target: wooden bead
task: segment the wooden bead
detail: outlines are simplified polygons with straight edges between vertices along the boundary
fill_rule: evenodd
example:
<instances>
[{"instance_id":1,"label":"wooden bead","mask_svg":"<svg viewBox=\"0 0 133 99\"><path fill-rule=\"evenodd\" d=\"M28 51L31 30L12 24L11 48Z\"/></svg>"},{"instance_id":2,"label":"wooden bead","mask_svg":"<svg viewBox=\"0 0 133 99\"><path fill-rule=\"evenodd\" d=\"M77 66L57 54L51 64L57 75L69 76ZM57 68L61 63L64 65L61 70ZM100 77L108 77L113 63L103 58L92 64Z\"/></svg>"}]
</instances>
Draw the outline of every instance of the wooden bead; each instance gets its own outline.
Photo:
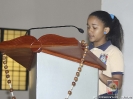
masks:
<instances>
[{"instance_id":1,"label":"wooden bead","mask_svg":"<svg viewBox=\"0 0 133 99\"><path fill-rule=\"evenodd\" d=\"M83 67L83 65L84 64L80 63L80 66Z\"/></svg>"},{"instance_id":2,"label":"wooden bead","mask_svg":"<svg viewBox=\"0 0 133 99\"><path fill-rule=\"evenodd\" d=\"M4 64L6 64L8 62L4 60L3 63Z\"/></svg>"},{"instance_id":3,"label":"wooden bead","mask_svg":"<svg viewBox=\"0 0 133 99\"><path fill-rule=\"evenodd\" d=\"M74 82L72 82L72 85L75 86L77 84Z\"/></svg>"},{"instance_id":4,"label":"wooden bead","mask_svg":"<svg viewBox=\"0 0 133 99\"><path fill-rule=\"evenodd\" d=\"M13 92L13 88L12 89L11 87L10 92Z\"/></svg>"},{"instance_id":5,"label":"wooden bead","mask_svg":"<svg viewBox=\"0 0 133 99\"><path fill-rule=\"evenodd\" d=\"M80 73L78 72L76 72L76 76L79 77Z\"/></svg>"},{"instance_id":6,"label":"wooden bead","mask_svg":"<svg viewBox=\"0 0 133 99\"><path fill-rule=\"evenodd\" d=\"M83 55L83 58L85 58L86 54L85 52Z\"/></svg>"},{"instance_id":7,"label":"wooden bead","mask_svg":"<svg viewBox=\"0 0 133 99\"><path fill-rule=\"evenodd\" d=\"M5 56L3 56L2 60L7 60L7 57Z\"/></svg>"},{"instance_id":8,"label":"wooden bead","mask_svg":"<svg viewBox=\"0 0 133 99\"><path fill-rule=\"evenodd\" d=\"M86 55L86 53L83 53L82 59L83 58L84 59Z\"/></svg>"},{"instance_id":9,"label":"wooden bead","mask_svg":"<svg viewBox=\"0 0 133 99\"><path fill-rule=\"evenodd\" d=\"M10 75L6 75L6 78L10 78Z\"/></svg>"},{"instance_id":10,"label":"wooden bead","mask_svg":"<svg viewBox=\"0 0 133 99\"><path fill-rule=\"evenodd\" d=\"M88 45L86 42L85 44L86 48Z\"/></svg>"},{"instance_id":11,"label":"wooden bead","mask_svg":"<svg viewBox=\"0 0 133 99\"><path fill-rule=\"evenodd\" d=\"M6 69L9 67L6 65L3 67Z\"/></svg>"},{"instance_id":12,"label":"wooden bead","mask_svg":"<svg viewBox=\"0 0 133 99\"><path fill-rule=\"evenodd\" d=\"M80 42L83 44L86 42L83 40Z\"/></svg>"},{"instance_id":13,"label":"wooden bead","mask_svg":"<svg viewBox=\"0 0 133 99\"><path fill-rule=\"evenodd\" d=\"M72 91L68 91L68 94L71 95L72 93Z\"/></svg>"},{"instance_id":14,"label":"wooden bead","mask_svg":"<svg viewBox=\"0 0 133 99\"><path fill-rule=\"evenodd\" d=\"M78 77L74 77L75 82L78 81Z\"/></svg>"},{"instance_id":15,"label":"wooden bead","mask_svg":"<svg viewBox=\"0 0 133 99\"><path fill-rule=\"evenodd\" d=\"M79 66L78 71L81 72L82 68L80 67Z\"/></svg>"},{"instance_id":16,"label":"wooden bead","mask_svg":"<svg viewBox=\"0 0 133 99\"><path fill-rule=\"evenodd\" d=\"M78 72L76 72L76 76L79 77L80 73Z\"/></svg>"},{"instance_id":17,"label":"wooden bead","mask_svg":"<svg viewBox=\"0 0 133 99\"><path fill-rule=\"evenodd\" d=\"M8 72L9 74L9 70L5 70L6 75Z\"/></svg>"},{"instance_id":18,"label":"wooden bead","mask_svg":"<svg viewBox=\"0 0 133 99\"><path fill-rule=\"evenodd\" d=\"M82 58L81 61L82 63L84 60L84 58Z\"/></svg>"},{"instance_id":19,"label":"wooden bead","mask_svg":"<svg viewBox=\"0 0 133 99\"><path fill-rule=\"evenodd\" d=\"M8 84L11 83L11 80L8 80L7 82Z\"/></svg>"},{"instance_id":20,"label":"wooden bead","mask_svg":"<svg viewBox=\"0 0 133 99\"><path fill-rule=\"evenodd\" d=\"M81 46L84 47L85 47L85 41L83 39L81 42ZM83 47L83 49L84 49L84 48Z\"/></svg>"},{"instance_id":21,"label":"wooden bead","mask_svg":"<svg viewBox=\"0 0 133 99\"><path fill-rule=\"evenodd\" d=\"M86 48L83 50L86 52L89 50Z\"/></svg>"}]
</instances>

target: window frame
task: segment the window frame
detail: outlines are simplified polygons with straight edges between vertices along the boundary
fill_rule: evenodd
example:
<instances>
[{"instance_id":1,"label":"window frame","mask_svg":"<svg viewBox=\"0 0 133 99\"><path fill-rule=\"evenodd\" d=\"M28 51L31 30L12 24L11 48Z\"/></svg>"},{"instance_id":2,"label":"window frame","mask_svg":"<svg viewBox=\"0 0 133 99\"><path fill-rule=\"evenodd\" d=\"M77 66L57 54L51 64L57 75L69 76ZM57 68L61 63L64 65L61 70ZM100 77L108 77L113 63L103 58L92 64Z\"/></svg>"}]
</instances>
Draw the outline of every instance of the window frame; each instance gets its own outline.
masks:
<instances>
[{"instance_id":1,"label":"window frame","mask_svg":"<svg viewBox=\"0 0 133 99\"><path fill-rule=\"evenodd\" d=\"M26 33L26 35L30 35L30 31L28 32L27 33L28 29L21 29L7 28L1 28L0 26L0 42L3 42L4 40L4 30L8 30L19 31L26 31L25 35ZM0 51L0 90L8 90L6 89L2 89L2 67L3 69L2 64L2 55ZM29 72L30 71L26 70L26 89L24 90L13 90L16 91L27 91L28 90L29 80ZM10 75L10 72L9 73ZM6 77L5 76L5 78L6 78Z\"/></svg>"}]
</instances>

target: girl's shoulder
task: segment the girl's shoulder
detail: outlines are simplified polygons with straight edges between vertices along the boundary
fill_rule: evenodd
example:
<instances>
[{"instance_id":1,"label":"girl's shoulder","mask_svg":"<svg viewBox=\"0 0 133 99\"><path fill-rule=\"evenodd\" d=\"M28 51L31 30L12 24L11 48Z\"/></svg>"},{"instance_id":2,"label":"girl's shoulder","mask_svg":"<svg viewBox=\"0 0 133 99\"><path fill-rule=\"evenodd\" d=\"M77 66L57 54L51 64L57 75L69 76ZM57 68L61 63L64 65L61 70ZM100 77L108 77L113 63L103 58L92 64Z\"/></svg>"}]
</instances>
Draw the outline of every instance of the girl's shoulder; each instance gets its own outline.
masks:
<instances>
[{"instance_id":1,"label":"girl's shoulder","mask_svg":"<svg viewBox=\"0 0 133 99\"><path fill-rule=\"evenodd\" d=\"M110 55L116 55L121 54L122 56L122 52L118 49L120 48L115 47L117 46L111 45L106 49L106 52Z\"/></svg>"}]
</instances>

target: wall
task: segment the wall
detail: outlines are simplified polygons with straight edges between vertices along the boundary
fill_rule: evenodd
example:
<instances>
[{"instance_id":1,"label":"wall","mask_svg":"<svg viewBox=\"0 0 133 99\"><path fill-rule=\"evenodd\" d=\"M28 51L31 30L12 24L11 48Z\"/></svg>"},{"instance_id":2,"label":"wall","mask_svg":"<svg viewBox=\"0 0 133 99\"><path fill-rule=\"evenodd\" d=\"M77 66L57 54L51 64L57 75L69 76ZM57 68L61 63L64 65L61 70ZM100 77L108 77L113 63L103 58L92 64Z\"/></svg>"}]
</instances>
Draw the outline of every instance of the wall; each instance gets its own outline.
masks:
<instances>
[{"instance_id":1,"label":"wall","mask_svg":"<svg viewBox=\"0 0 133 99\"><path fill-rule=\"evenodd\" d=\"M34 27L35 21L35 16L36 14L34 10L36 6L35 4L35 0L15 0L9 1L5 0L1 0L0 3L0 27L13 28L27 29L31 27Z\"/></svg>"},{"instance_id":2,"label":"wall","mask_svg":"<svg viewBox=\"0 0 133 99\"><path fill-rule=\"evenodd\" d=\"M37 30L31 31L31 34L37 38L38 38L43 35L49 33L54 33L68 37L74 37L78 39L79 40L85 39L85 41L87 37L86 28L87 18L90 12L97 10L101 8L101 0L56 0L10 0L12 1L5 0L1 0L0 3L0 27L8 28L27 29L31 28L32 27L36 27L62 25L74 25L78 27L82 28L86 31L85 32L84 34L80 34L75 28L67 28L53 29L41 30ZM17 96L17 99L28 99L29 97L29 92L27 91L18 91L13 93ZM6 91L0 91L0 98L3 99L10 99L10 93L9 93Z\"/></svg>"},{"instance_id":3,"label":"wall","mask_svg":"<svg viewBox=\"0 0 133 99\"><path fill-rule=\"evenodd\" d=\"M133 99L133 85L132 87L133 81L132 77L133 73L133 61L132 63L133 59L133 44L131 43L132 41L133 34L132 21L133 15L132 11L133 7L132 4L133 6L133 1L131 0L102 0L102 10L105 10L117 16L121 23L123 27L124 33L124 47L123 52L124 56L125 68L124 78L123 87L121 91L121 93L122 97L126 97L123 99Z\"/></svg>"},{"instance_id":4,"label":"wall","mask_svg":"<svg viewBox=\"0 0 133 99\"><path fill-rule=\"evenodd\" d=\"M74 37L79 40L85 39L85 41L87 37L86 35L87 31L86 33L87 27L86 29L87 20L89 13L95 10L97 10L101 8L101 1L99 0L64 0L47 0L47 2L43 0L39 0L37 1L36 2L36 6L37 4L35 11L36 12L35 25L36 27L41 26L39 27L45 26L43 27L50 26L67 25L74 25L83 29L84 29L84 34L79 33L77 29L70 27L66 28L62 28L39 30L32 30L30 34L38 38L43 35L51 33L54 34L56 34L67 37Z\"/></svg>"}]
</instances>

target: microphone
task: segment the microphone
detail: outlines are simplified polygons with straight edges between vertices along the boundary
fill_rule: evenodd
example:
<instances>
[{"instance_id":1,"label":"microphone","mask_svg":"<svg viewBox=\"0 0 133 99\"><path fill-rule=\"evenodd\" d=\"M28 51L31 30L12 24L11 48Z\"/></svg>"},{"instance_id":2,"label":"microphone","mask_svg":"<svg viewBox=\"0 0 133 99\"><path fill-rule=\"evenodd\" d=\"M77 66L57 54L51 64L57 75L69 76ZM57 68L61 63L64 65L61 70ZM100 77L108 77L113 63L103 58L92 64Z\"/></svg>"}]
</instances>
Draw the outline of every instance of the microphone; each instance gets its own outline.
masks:
<instances>
[{"instance_id":1,"label":"microphone","mask_svg":"<svg viewBox=\"0 0 133 99\"><path fill-rule=\"evenodd\" d=\"M37 29L41 29L54 28L67 27L73 27L77 29L79 29L77 30L81 33L84 33L84 30L73 25L66 25L62 26L56 26L44 27L40 27L32 28L28 29L25 35L27 35L30 31L31 30Z\"/></svg>"}]
</instances>

